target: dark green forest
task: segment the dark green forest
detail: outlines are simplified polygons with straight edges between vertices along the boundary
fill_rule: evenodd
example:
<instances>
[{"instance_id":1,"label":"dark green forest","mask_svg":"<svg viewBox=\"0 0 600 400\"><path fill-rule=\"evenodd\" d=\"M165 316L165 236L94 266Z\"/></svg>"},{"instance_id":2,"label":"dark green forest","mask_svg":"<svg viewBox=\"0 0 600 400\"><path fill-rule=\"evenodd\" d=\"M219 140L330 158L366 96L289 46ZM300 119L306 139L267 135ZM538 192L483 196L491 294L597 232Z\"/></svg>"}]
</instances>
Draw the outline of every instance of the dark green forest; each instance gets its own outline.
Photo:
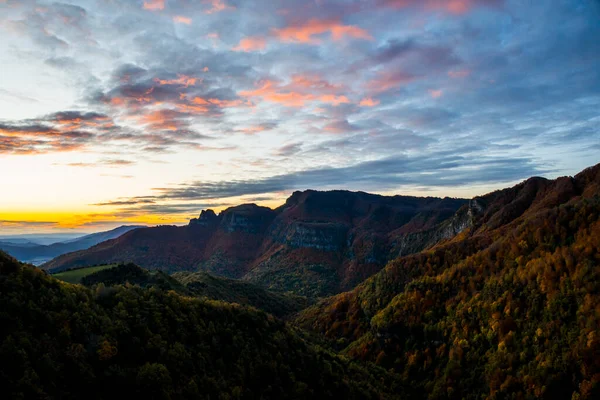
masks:
<instances>
[{"instance_id":1,"label":"dark green forest","mask_svg":"<svg viewBox=\"0 0 600 400\"><path fill-rule=\"evenodd\" d=\"M139 398L158 399L181 398L229 399L328 398L398 398L395 377L380 368L350 361L312 344L280 320L264 312L234 304L183 296L173 291L155 287L143 288L129 284L112 286L97 284L93 289L61 282L34 267L21 264L0 253L0 385L4 397L13 399L46 398L78 399Z\"/></svg>"}]
</instances>

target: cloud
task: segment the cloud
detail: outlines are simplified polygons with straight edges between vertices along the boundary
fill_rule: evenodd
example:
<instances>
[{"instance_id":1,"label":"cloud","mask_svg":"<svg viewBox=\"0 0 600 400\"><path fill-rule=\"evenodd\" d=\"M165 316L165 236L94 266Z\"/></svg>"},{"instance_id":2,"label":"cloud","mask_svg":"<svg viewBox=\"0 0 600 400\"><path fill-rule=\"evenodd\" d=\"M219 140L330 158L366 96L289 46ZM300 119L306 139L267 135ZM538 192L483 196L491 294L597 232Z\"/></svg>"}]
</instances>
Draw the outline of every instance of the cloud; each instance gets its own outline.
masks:
<instances>
[{"instance_id":1,"label":"cloud","mask_svg":"<svg viewBox=\"0 0 600 400\"><path fill-rule=\"evenodd\" d=\"M323 127L323 131L330 133L346 133L356 131L361 129L356 126L351 124L346 120L339 120L337 121L331 122L327 124Z\"/></svg>"},{"instance_id":2,"label":"cloud","mask_svg":"<svg viewBox=\"0 0 600 400\"><path fill-rule=\"evenodd\" d=\"M292 156L302 151L302 144L300 143L290 143L279 148L275 151L275 155L283 157L287 157Z\"/></svg>"},{"instance_id":3,"label":"cloud","mask_svg":"<svg viewBox=\"0 0 600 400\"><path fill-rule=\"evenodd\" d=\"M470 11L475 7L481 6L492 7L498 7L505 1L501 0L380 0L379 3L382 6L394 9L402 9L410 7L418 7L430 11L444 11L453 14L464 14Z\"/></svg>"},{"instance_id":4,"label":"cloud","mask_svg":"<svg viewBox=\"0 0 600 400\"><path fill-rule=\"evenodd\" d=\"M453 187L480 184L505 183L549 172L534 165L531 160L523 158L492 158L488 157L472 158L456 155L452 152L436 152L427 157L397 156L360 163L352 166L339 168L325 168L306 170L263 178L232 181L210 182L194 182L180 185L176 187L155 189L156 194L150 198L155 201L222 199L226 198L312 188L331 189L337 188L386 191L397 190L402 186Z\"/></svg>"},{"instance_id":5,"label":"cloud","mask_svg":"<svg viewBox=\"0 0 600 400\"><path fill-rule=\"evenodd\" d=\"M238 131L242 133L249 134L254 134L275 129L278 125L277 123L271 122L269 123L262 123L257 125L253 125L241 128Z\"/></svg>"},{"instance_id":6,"label":"cloud","mask_svg":"<svg viewBox=\"0 0 600 400\"><path fill-rule=\"evenodd\" d=\"M429 95L433 98L438 98L442 97L443 93L444 93L443 90L439 89L438 90L430 89L429 91L428 89Z\"/></svg>"},{"instance_id":7,"label":"cloud","mask_svg":"<svg viewBox=\"0 0 600 400\"><path fill-rule=\"evenodd\" d=\"M90 162L74 162L66 164L67 166L76 167L100 167L104 166L115 167L123 167L135 165L136 163L135 161L120 159L103 159L92 163Z\"/></svg>"},{"instance_id":8,"label":"cloud","mask_svg":"<svg viewBox=\"0 0 600 400\"><path fill-rule=\"evenodd\" d=\"M461 70L456 70L448 71L448 76L454 79L464 78L468 77L471 73L471 71L467 69L459 69Z\"/></svg>"},{"instance_id":9,"label":"cloud","mask_svg":"<svg viewBox=\"0 0 600 400\"><path fill-rule=\"evenodd\" d=\"M269 80L259 81L259 87L254 90L245 90L238 93L239 95L250 99L254 98L258 98L268 102L277 103L289 107L303 107L308 103L317 102L329 104L336 106L350 103L349 98L344 95L338 94L344 87L332 85L328 82L315 77L295 75L288 84L281 85L281 83Z\"/></svg>"},{"instance_id":10,"label":"cloud","mask_svg":"<svg viewBox=\"0 0 600 400\"><path fill-rule=\"evenodd\" d=\"M404 84L410 83L416 79L416 76L410 73L405 72L396 70L398 71L383 71L379 72L375 78L367 82L365 86L368 92L373 93L380 93L385 92L391 89L395 89Z\"/></svg>"},{"instance_id":11,"label":"cloud","mask_svg":"<svg viewBox=\"0 0 600 400\"><path fill-rule=\"evenodd\" d=\"M362 107L372 107L376 106L380 104L380 101L376 99L374 99L370 97L366 97L361 100L359 104Z\"/></svg>"},{"instance_id":12,"label":"cloud","mask_svg":"<svg viewBox=\"0 0 600 400\"><path fill-rule=\"evenodd\" d=\"M203 1L206 3L210 3L211 7L211 8L205 11L206 14L210 14L217 13L230 10L234 10L237 8L236 7L229 5L224 1L226 0L207 0Z\"/></svg>"},{"instance_id":13,"label":"cloud","mask_svg":"<svg viewBox=\"0 0 600 400\"><path fill-rule=\"evenodd\" d=\"M288 42L310 44L317 44L321 43L320 36L327 33L331 34L331 39L335 41L339 41L347 37L356 39L371 40L374 38L365 30L354 25L345 25L338 20L330 20L311 19L299 24L292 24L283 28L273 29L273 35L282 42Z\"/></svg>"},{"instance_id":14,"label":"cloud","mask_svg":"<svg viewBox=\"0 0 600 400\"><path fill-rule=\"evenodd\" d=\"M249 52L253 51L262 50L266 48L266 42L267 44L266 38L258 36L252 37L243 38L236 46L231 49L234 51L238 51Z\"/></svg>"},{"instance_id":15,"label":"cloud","mask_svg":"<svg viewBox=\"0 0 600 400\"><path fill-rule=\"evenodd\" d=\"M0 153L25 154L35 154L53 152L64 152L78 150L93 142L102 135L115 129L114 123L110 117L104 114L93 112L65 111L50 114L42 118L18 121L0 122Z\"/></svg>"},{"instance_id":16,"label":"cloud","mask_svg":"<svg viewBox=\"0 0 600 400\"><path fill-rule=\"evenodd\" d=\"M192 23L192 19L188 17L177 15L179 16L174 16L173 19L174 22L184 24L189 25Z\"/></svg>"},{"instance_id":17,"label":"cloud","mask_svg":"<svg viewBox=\"0 0 600 400\"><path fill-rule=\"evenodd\" d=\"M165 6L165 0L148 0L143 2L143 7L145 10L156 11L160 10L164 10Z\"/></svg>"}]
</instances>

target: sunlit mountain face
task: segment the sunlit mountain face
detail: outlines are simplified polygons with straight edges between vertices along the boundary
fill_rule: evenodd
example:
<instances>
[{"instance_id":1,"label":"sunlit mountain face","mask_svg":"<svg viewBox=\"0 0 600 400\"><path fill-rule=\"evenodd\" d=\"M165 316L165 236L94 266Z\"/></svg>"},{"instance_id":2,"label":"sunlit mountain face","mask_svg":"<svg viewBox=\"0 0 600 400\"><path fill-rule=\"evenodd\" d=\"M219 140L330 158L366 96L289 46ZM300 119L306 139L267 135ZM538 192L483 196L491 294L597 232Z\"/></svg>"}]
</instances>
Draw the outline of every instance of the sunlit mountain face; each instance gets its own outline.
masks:
<instances>
[{"instance_id":1,"label":"sunlit mountain face","mask_svg":"<svg viewBox=\"0 0 600 400\"><path fill-rule=\"evenodd\" d=\"M0 232L13 233L105 230L121 224L179 224L209 207L217 210L247 202L273 207L283 203L292 191L304 189L344 189L403 195L473 197L538 174L550 178L571 174L600 161L600 23L600 3L591 0L537 1L489 0L310 0L148 0L144 1L84 0L58 2L37 0L0 0Z\"/></svg>"}]
</instances>

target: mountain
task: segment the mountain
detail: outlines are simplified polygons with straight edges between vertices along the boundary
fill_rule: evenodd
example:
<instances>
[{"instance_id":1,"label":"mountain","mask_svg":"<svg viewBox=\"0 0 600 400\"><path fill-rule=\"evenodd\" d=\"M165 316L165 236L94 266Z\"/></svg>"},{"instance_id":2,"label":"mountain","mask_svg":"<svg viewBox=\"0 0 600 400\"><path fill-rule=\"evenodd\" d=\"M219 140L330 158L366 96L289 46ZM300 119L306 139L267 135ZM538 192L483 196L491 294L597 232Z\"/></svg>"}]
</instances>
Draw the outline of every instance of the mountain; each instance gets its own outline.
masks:
<instances>
[{"instance_id":1,"label":"mountain","mask_svg":"<svg viewBox=\"0 0 600 400\"><path fill-rule=\"evenodd\" d=\"M5 398L113 399L118 398L179 399L264 399L303 398L400 399L403 391L396 385L397 377L374 365L350 361L320 347L277 318L255 309L222 302L181 296L174 291L126 285L85 287L62 282L31 266L21 264L0 252L0 387Z\"/></svg>"},{"instance_id":2,"label":"mountain","mask_svg":"<svg viewBox=\"0 0 600 400\"><path fill-rule=\"evenodd\" d=\"M35 243L32 238L32 241L16 238L12 238L0 239L0 249L8 253L12 256L23 262L31 263L36 265L41 264L63 254L75 251L86 249L99 243L118 237L127 232L145 226L122 226L112 230L103 232L95 233L47 245Z\"/></svg>"},{"instance_id":3,"label":"mountain","mask_svg":"<svg viewBox=\"0 0 600 400\"><path fill-rule=\"evenodd\" d=\"M203 211L199 218L191 220L187 227L163 226L134 230L116 239L105 242L86 250L63 255L43 265L43 269L54 272L80 266L132 262L146 269L158 269L169 272L186 271L203 271L226 277L246 280L273 289L293 292L307 296L322 296L347 290L382 268L388 260L398 255L419 251L446 237L452 237L461 227L461 221L450 222L459 208L467 206L468 201L463 199L374 195L361 192L336 191L322 192L309 190L295 193L280 207L274 210L252 204L246 204L226 209L218 215L210 210Z\"/></svg>"},{"instance_id":4,"label":"mountain","mask_svg":"<svg viewBox=\"0 0 600 400\"><path fill-rule=\"evenodd\" d=\"M48 245L56 243L78 238L86 234L79 232L69 232L67 233L61 232L59 233L28 234L8 235L0 235L0 242L27 244L28 243L40 245Z\"/></svg>"},{"instance_id":5,"label":"mountain","mask_svg":"<svg viewBox=\"0 0 600 400\"><path fill-rule=\"evenodd\" d=\"M567 399L600 399L600 195L600 164L575 176L551 180L532 178L512 188L495 192L472 200L469 207L472 218L468 228L458 235L425 251L393 260L382 270L349 292L328 298L300 313L294 321L300 327L324 336L342 354L356 360L372 361L399 374L410 391L407 397L437 399L520 398Z\"/></svg>"}]
</instances>

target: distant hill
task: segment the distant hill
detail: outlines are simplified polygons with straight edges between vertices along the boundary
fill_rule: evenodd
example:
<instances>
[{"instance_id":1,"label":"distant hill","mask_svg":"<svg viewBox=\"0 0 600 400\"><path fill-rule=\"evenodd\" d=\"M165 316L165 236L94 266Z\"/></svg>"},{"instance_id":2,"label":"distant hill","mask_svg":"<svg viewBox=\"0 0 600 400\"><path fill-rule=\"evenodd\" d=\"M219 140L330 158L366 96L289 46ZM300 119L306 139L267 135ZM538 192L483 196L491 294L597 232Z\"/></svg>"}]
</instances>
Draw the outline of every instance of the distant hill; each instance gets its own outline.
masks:
<instances>
[{"instance_id":1,"label":"distant hill","mask_svg":"<svg viewBox=\"0 0 600 400\"><path fill-rule=\"evenodd\" d=\"M127 285L86 287L62 282L33 267L21 264L0 252L0 387L5 398L15 399L44 398L79 399L83 398L106 399L131 398L156 399L308 399L366 399L379 400L403 398L395 376L374 365L349 361L316 345L279 319L255 309L223 302L182 296L173 291Z\"/></svg>"},{"instance_id":2,"label":"distant hill","mask_svg":"<svg viewBox=\"0 0 600 400\"><path fill-rule=\"evenodd\" d=\"M55 243L48 245L38 244L33 241L36 239L12 238L0 239L0 249L6 252L20 261L39 265L63 254L88 248L104 241L116 238L134 229L145 227L146 226L122 226L109 231L95 233ZM47 242L48 238L42 238Z\"/></svg>"},{"instance_id":3,"label":"distant hill","mask_svg":"<svg viewBox=\"0 0 600 400\"><path fill-rule=\"evenodd\" d=\"M393 260L382 270L349 292L328 298L302 312L294 321L298 326L328 338L341 353L354 359L372 361L398 373L409 388L408 398L451 399L530 399L599 399L600 393L600 164L572 177L564 177L554 180L532 178L516 186L473 199L469 207L472 222L462 233L425 251Z\"/></svg>"},{"instance_id":4,"label":"distant hill","mask_svg":"<svg viewBox=\"0 0 600 400\"><path fill-rule=\"evenodd\" d=\"M275 290L290 291L311 297L332 294L348 289L380 270L388 260L398 255L419 251L446 237L451 237L461 229L460 220L456 224L449 221L461 207L466 206L469 200L446 198L424 198L404 196L381 196L358 192L338 191L322 192L309 190L304 192L295 192L284 205L275 210L250 204L230 208L217 215L210 210L203 211L199 218L182 227L166 226L134 230L116 239L101 243L87 250L66 254L42 265L43 269L53 272L80 266L132 262L148 269L158 269L169 272L186 271L205 271L216 275L247 280ZM445 221L449 222L440 229L439 224Z\"/></svg>"}]
</instances>

